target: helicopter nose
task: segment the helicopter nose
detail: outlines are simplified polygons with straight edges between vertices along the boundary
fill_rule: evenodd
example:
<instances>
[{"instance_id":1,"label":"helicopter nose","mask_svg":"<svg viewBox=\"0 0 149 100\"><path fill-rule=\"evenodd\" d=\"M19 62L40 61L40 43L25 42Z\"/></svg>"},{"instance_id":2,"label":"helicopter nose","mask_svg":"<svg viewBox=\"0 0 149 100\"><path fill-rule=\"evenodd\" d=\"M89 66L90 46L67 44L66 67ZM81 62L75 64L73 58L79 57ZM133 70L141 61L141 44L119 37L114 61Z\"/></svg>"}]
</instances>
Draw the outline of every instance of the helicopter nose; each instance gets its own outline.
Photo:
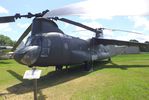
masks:
<instances>
[{"instance_id":1,"label":"helicopter nose","mask_svg":"<svg viewBox=\"0 0 149 100\"><path fill-rule=\"evenodd\" d=\"M30 66L34 64L37 60L39 56L40 52L40 50L41 50L39 46L27 46L29 47L25 47L21 49L16 51L14 54L14 59L18 62L25 65Z\"/></svg>"}]
</instances>

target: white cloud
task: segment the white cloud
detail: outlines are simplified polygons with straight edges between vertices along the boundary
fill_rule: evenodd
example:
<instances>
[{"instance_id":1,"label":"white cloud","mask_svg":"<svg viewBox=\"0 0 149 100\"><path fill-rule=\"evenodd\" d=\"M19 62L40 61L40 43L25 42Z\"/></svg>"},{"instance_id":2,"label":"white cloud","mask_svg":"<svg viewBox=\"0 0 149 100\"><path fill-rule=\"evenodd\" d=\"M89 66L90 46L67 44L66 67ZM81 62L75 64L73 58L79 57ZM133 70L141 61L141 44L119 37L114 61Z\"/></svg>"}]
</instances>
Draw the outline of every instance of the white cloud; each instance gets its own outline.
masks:
<instances>
[{"instance_id":1,"label":"white cloud","mask_svg":"<svg viewBox=\"0 0 149 100\"><path fill-rule=\"evenodd\" d=\"M99 17L104 16L121 16L136 15L148 15L149 11L149 6L148 8L149 1L147 0L87 0L86 2L82 2L81 7L83 4L84 8L83 8L85 13L90 13L94 15Z\"/></svg>"},{"instance_id":2,"label":"white cloud","mask_svg":"<svg viewBox=\"0 0 149 100\"><path fill-rule=\"evenodd\" d=\"M10 37L12 40L12 31L13 31L9 23L3 23L5 24L0 24L0 34Z\"/></svg>"},{"instance_id":3,"label":"white cloud","mask_svg":"<svg viewBox=\"0 0 149 100\"><path fill-rule=\"evenodd\" d=\"M147 17L141 16L136 16L132 17L128 17L130 20L134 22L134 28L141 28L146 30L149 31L149 19L145 18Z\"/></svg>"},{"instance_id":4,"label":"white cloud","mask_svg":"<svg viewBox=\"0 0 149 100\"><path fill-rule=\"evenodd\" d=\"M7 35L7 32L11 32L12 30L12 29L9 23L0 23L0 34ZM1 6L0 7L0 15L1 13L8 14L8 10Z\"/></svg>"},{"instance_id":5,"label":"white cloud","mask_svg":"<svg viewBox=\"0 0 149 100\"><path fill-rule=\"evenodd\" d=\"M5 33L6 32L11 32L12 30L12 28L11 28L9 23L2 23L4 24L0 24L0 32L4 33L3 32Z\"/></svg>"},{"instance_id":6,"label":"white cloud","mask_svg":"<svg viewBox=\"0 0 149 100\"><path fill-rule=\"evenodd\" d=\"M0 7L0 13L3 13L8 14L8 10L1 6Z\"/></svg>"},{"instance_id":7,"label":"white cloud","mask_svg":"<svg viewBox=\"0 0 149 100\"><path fill-rule=\"evenodd\" d=\"M114 33L113 32L108 30L104 30L103 32L104 38L111 39L111 38L115 38Z\"/></svg>"},{"instance_id":8,"label":"white cloud","mask_svg":"<svg viewBox=\"0 0 149 100\"><path fill-rule=\"evenodd\" d=\"M130 17L129 15L128 19L134 23L134 29L142 30L143 35L142 33L142 35L131 34L127 35L128 38L135 39L141 42L149 41L149 35L148 37L149 27L149 19L147 17L143 16L135 16L131 17L133 16Z\"/></svg>"}]
</instances>

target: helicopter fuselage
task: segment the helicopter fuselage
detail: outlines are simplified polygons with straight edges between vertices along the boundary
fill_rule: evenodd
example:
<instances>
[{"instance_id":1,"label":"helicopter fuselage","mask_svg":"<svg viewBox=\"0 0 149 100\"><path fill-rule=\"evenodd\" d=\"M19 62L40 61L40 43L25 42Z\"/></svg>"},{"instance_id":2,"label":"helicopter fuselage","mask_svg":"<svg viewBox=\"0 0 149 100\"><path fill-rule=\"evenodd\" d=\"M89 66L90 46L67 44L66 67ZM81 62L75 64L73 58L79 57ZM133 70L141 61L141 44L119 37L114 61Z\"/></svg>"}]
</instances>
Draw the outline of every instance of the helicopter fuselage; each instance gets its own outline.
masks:
<instances>
[{"instance_id":1,"label":"helicopter fuselage","mask_svg":"<svg viewBox=\"0 0 149 100\"><path fill-rule=\"evenodd\" d=\"M107 48L102 45L97 46L95 47L91 47L90 42L90 40L86 41L78 38L69 36L64 34L56 33L47 33L44 35L43 33L42 40L41 51L39 56L36 62L34 65L42 66L57 65L69 65L78 64L86 62L90 62L92 60L96 60L108 58L110 57L110 55Z\"/></svg>"}]
</instances>

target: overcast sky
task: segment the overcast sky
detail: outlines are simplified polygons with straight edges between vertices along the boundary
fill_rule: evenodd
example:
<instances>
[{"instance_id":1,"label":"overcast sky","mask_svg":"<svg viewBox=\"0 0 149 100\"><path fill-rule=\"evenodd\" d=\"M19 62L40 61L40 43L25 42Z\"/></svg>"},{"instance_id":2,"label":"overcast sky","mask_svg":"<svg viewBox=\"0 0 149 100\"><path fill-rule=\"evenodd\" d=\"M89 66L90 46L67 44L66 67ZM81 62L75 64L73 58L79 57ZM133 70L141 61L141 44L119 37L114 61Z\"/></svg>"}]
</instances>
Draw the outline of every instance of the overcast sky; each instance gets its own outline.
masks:
<instances>
[{"instance_id":1,"label":"overcast sky","mask_svg":"<svg viewBox=\"0 0 149 100\"><path fill-rule=\"evenodd\" d=\"M27 14L29 12L36 13L48 9L53 11L52 13L58 12L66 13L66 14L71 12L72 10L73 14L72 15L66 16L62 16L60 17L65 17L82 23L90 26L96 28L102 27L114 29L119 29L133 31L144 33L141 35L130 33L116 32L108 31L104 31L104 37L113 39L126 40L135 39L141 42L148 41L149 41L149 11L148 7L149 1L147 0L56 0L39 0L0 0L0 16L15 15L15 13ZM13 40L17 40L24 31L32 21L32 19L28 19L22 18L23 19L19 19L14 23L12 23L0 24L0 34L3 34L8 36ZM60 22L56 22L59 26L65 33L70 35L79 37L85 39L90 38L95 34L88 31L79 31L83 29L64 23ZM63 12L59 8L67 9L67 11ZM52 9L57 9L55 10Z\"/></svg>"}]
</instances>

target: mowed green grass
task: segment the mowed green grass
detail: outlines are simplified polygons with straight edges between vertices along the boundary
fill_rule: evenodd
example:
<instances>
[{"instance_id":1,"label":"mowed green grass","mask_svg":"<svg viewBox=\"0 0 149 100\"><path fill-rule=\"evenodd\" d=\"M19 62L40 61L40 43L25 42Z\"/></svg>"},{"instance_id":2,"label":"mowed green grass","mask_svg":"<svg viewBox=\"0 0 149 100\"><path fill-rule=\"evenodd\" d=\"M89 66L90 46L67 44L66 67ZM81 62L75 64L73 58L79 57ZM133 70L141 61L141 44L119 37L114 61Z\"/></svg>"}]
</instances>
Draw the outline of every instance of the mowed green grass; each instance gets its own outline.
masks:
<instances>
[{"instance_id":1,"label":"mowed green grass","mask_svg":"<svg viewBox=\"0 0 149 100\"><path fill-rule=\"evenodd\" d=\"M64 69L63 71L59 72L55 72L53 67L47 68L39 68L42 69L42 76L38 81L38 96L39 100L149 100L149 54L147 53L145 54L135 54L123 55L117 56L112 58L112 63L102 62L101 62L94 64L94 70L91 72L85 72L82 68L78 66L69 68L68 70ZM0 100L2 99L11 100L26 100L33 99L32 88L32 81L25 80L21 80L24 73L28 68L15 62L14 60L0 60Z\"/></svg>"}]
</instances>

